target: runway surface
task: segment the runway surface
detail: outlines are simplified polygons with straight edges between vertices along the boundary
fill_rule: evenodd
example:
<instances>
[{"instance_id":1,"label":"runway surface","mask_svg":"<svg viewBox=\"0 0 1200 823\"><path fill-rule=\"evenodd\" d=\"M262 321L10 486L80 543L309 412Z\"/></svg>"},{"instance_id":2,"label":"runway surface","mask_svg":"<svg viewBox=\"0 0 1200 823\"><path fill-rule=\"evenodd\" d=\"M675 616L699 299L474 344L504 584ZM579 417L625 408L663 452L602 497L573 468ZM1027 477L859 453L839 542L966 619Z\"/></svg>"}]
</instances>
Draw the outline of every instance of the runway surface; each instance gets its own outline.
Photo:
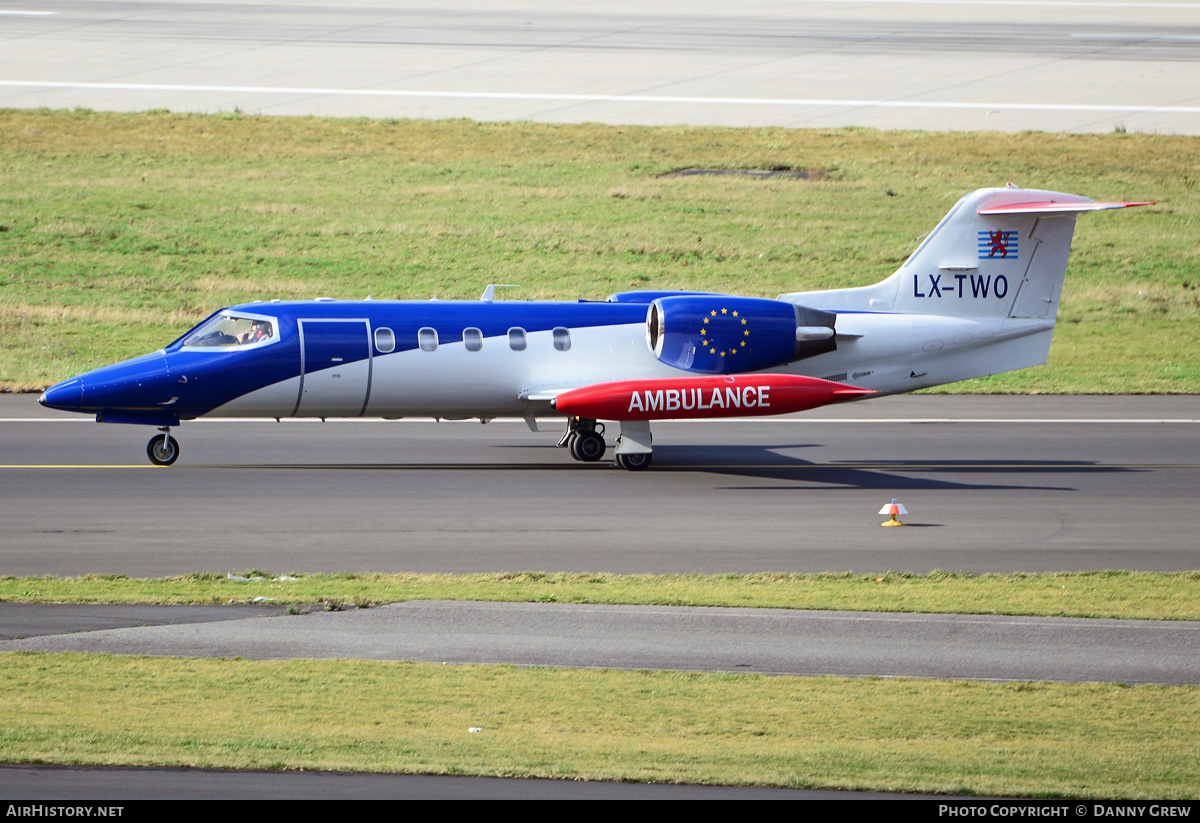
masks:
<instances>
[{"instance_id":1,"label":"runway surface","mask_svg":"<svg viewBox=\"0 0 1200 823\"><path fill-rule=\"evenodd\" d=\"M910 571L1025 572L1114 568L1167 571L1200 569L1200 550L1195 539L1195 489L1200 487L1200 397L1095 398L910 396L880 399L792 418L655 425L655 463L648 472L628 474L610 463L578 464L554 446L558 431L530 432L523 423L343 422L194 422L178 428L183 457L170 469L150 467L143 452L151 431L41 410L29 395L0 398L0 573L16 575L114 573L142 576L257 568L272 572L398 571L455 572L532 570L613 572ZM905 529L880 529L879 508L896 496L910 511Z\"/></svg>"},{"instance_id":2,"label":"runway surface","mask_svg":"<svg viewBox=\"0 0 1200 823\"><path fill-rule=\"evenodd\" d=\"M155 624L0 640L0 651L95 652L106 654L263 659L314 658L399 660L454 664L510 664L528 666L747 673L792 676L897 677L970 680L1153 683L1176 685L1200 683L1200 623L1176 621L1099 620L972 615L897 614L761 609L414 601L360 610L230 619L222 607L210 608L211 623L182 607L156 607ZM88 623L115 607L73 605L45 606L0 603L0 624L22 616L27 627L38 614L53 616L57 630L70 615ZM185 612L175 622L172 609Z\"/></svg>"},{"instance_id":3,"label":"runway surface","mask_svg":"<svg viewBox=\"0 0 1200 823\"><path fill-rule=\"evenodd\" d=\"M1200 134L1200 2L1129 2L1089 0L754 0L744 3L612 0L602 4L564 4L543 0L498 4L486 0L416 3L399 0L207 2L176 0L54 0L32 4L0 1L0 106L192 111L276 114L703 125L857 126L966 130L1131 131Z\"/></svg>"}]
</instances>

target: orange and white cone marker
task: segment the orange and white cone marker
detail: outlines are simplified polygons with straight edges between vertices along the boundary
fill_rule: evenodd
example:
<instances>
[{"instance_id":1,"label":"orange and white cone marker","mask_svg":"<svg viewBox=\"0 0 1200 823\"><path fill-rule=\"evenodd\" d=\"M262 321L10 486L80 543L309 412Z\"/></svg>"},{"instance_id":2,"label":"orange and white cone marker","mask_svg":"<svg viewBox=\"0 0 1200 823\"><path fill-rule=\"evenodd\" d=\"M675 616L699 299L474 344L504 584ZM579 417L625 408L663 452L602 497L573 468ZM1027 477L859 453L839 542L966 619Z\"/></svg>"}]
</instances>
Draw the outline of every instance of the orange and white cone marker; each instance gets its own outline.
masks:
<instances>
[{"instance_id":1,"label":"orange and white cone marker","mask_svg":"<svg viewBox=\"0 0 1200 823\"><path fill-rule=\"evenodd\" d=\"M896 519L898 515L906 515L907 511L903 504L898 503L897 499L893 498L889 504L887 504L880 509L879 514L884 515L890 515L891 519L881 524L883 527L902 526L905 524Z\"/></svg>"}]
</instances>

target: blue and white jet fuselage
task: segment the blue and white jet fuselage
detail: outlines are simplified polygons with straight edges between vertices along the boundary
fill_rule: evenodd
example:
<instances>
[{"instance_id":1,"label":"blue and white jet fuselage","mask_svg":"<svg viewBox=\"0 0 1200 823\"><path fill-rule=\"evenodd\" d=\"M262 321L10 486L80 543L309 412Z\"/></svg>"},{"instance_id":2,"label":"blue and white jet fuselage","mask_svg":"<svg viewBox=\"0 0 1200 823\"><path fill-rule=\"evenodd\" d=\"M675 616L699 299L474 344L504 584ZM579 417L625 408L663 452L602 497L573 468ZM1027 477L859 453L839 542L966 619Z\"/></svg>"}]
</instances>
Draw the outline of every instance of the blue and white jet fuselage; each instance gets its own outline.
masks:
<instances>
[{"instance_id":1,"label":"blue and white jet fuselage","mask_svg":"<svg viewBox=\"0 0 1200 823\"><path fill-rule=\"evenodd\" d=\"M1130 203L1097 203L1075 195L1008 188L981 190L964 197L895 274L873 286L782 295L776 300L694 292L629 292L600 301L556 302L495 301L490 288L479 301L348 301L260 302L224 308L161 351L83 374L47 389L40 402L53 408L95 414L101 422L140 423L165 429L148 447L153 462L172 463L179 447L165 430L197 417L352 417L523 418L566 417L572 457L595 460L605 451L594 416L621 423L617 461L626 468L644 469L651 453L648 419L781 413L871 394L890 394L1043 363L1047 357L1076 214Z\"/></svg>"}]
</instances>

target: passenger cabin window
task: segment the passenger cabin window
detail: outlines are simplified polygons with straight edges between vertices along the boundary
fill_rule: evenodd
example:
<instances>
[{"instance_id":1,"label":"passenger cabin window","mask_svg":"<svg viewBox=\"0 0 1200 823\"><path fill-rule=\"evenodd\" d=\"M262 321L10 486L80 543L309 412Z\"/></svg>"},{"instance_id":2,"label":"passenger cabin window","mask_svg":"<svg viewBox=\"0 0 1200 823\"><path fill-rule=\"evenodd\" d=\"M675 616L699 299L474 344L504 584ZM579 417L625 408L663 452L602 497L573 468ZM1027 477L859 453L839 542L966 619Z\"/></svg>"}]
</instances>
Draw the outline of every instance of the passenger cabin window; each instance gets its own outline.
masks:
<instances>
[{"instance_id":1,"label":"passenger cabin window","mask_svg":"<svg viewBox=\"0 0 1200 823\"><path fill-rule=\"evenodd\" d=\"M375 332L375 342L377 350L381 353L388 353L394 351L395 347L395 336L392 330L388 328L378 328Z\"/></svg>"},{"instance_id":2,"label":"passenger cabin window","mask_svg":"<svg viewBox=\"0 0 1200 823\"><path fill-rule=\"evenodd\" d=\"M232 314L221 314L204 323L185 338L182 345L186 347L231 347L248 346L270 341L275 337L274 323L270 319Z\"/></svg>"},{"instance_id":3,"label":"passenger cabin window","mask_svg":"<svg viewBox=\"0 0 1200 823\"><path fill-rule=\"evenodd\" d=\"M510 348L515 351L522 351L526 349L527 343L526 332L523 328L514 327L509 330L508 335Z\"/></svg>"},{"instance_id":4,"label":"passenger cabin window","mask_svg":"<svg viewBox=\"0 0 1200 823\"><path fill-rule=\"evenodd\" d=\"M552 332L553 338L553 343L556 350L561 351L568 351L571 346L571 341L569 329L562 327L555 327Z\"/></svg>"},{"instance_id":5,"label":"passenger cabin window","mask_svg":"<svg viewBox=\"0 0 1200 823\"><path fill-rule=\"evenodd\" d=\"M438 346L438 336L436 330L430 327L422 327L418 333L418 340L420 348L424 351L428 352L432 352L436 350Z\"/></svg>"},{"instance_id":6,"label":"passenger cabin window","mask_svg":"<svg viewBox=\"0 0 1200 823\"><path fill-rule=\"evenodd\" d=\"M483 335L481 330L477 328L472 327L464 330L463 335L464 345L467 351L477 352L481 350L483 345Z\"/></svg>"}]
</instances>

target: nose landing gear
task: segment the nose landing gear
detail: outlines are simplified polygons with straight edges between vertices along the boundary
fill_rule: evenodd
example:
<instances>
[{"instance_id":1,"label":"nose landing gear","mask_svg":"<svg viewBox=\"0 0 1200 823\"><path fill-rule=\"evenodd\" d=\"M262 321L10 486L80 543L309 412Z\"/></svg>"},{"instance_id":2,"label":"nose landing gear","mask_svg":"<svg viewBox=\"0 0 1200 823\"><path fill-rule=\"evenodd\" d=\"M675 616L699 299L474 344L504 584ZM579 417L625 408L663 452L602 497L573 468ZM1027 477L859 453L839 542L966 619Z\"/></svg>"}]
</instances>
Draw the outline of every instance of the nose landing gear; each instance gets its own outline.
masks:
<instances>
[{"instance_id":1,"label":"nose landing gear","mask_svg":"<svg viewBox=\"0 0 1200 823\"><path fill-rule=\"evenodd\" d=\"M652 459L652 453L631 453L627 454L617 453L615 459L618 466L629 471L641 471L646 469L650 466Z\"/></svg>"},{"instance_id":2,"label":"nose landing gear","mask_svg":"<svg viewBox=\"0 0 1200 823\"><path fill-rule=\"evenodd\" d=\"M147 454L151 463L160 466L169 466L177 460L180 450L178 441L169 434L169 427L162 427L158 430L163 434L152 437L147 445Z\"/></svg>"},{"instance_id":3,"label":"nose landing gear","mask_svg":"<svg viewBox=\"0 0 1200 823\"><path fill-rule=\"evenodd\" d=\"M617 464L620 468L633 472L643 471L649 467L652 461L652 437L649 421L622 421L615 455Z\"/></svg>"}]
</instances>

